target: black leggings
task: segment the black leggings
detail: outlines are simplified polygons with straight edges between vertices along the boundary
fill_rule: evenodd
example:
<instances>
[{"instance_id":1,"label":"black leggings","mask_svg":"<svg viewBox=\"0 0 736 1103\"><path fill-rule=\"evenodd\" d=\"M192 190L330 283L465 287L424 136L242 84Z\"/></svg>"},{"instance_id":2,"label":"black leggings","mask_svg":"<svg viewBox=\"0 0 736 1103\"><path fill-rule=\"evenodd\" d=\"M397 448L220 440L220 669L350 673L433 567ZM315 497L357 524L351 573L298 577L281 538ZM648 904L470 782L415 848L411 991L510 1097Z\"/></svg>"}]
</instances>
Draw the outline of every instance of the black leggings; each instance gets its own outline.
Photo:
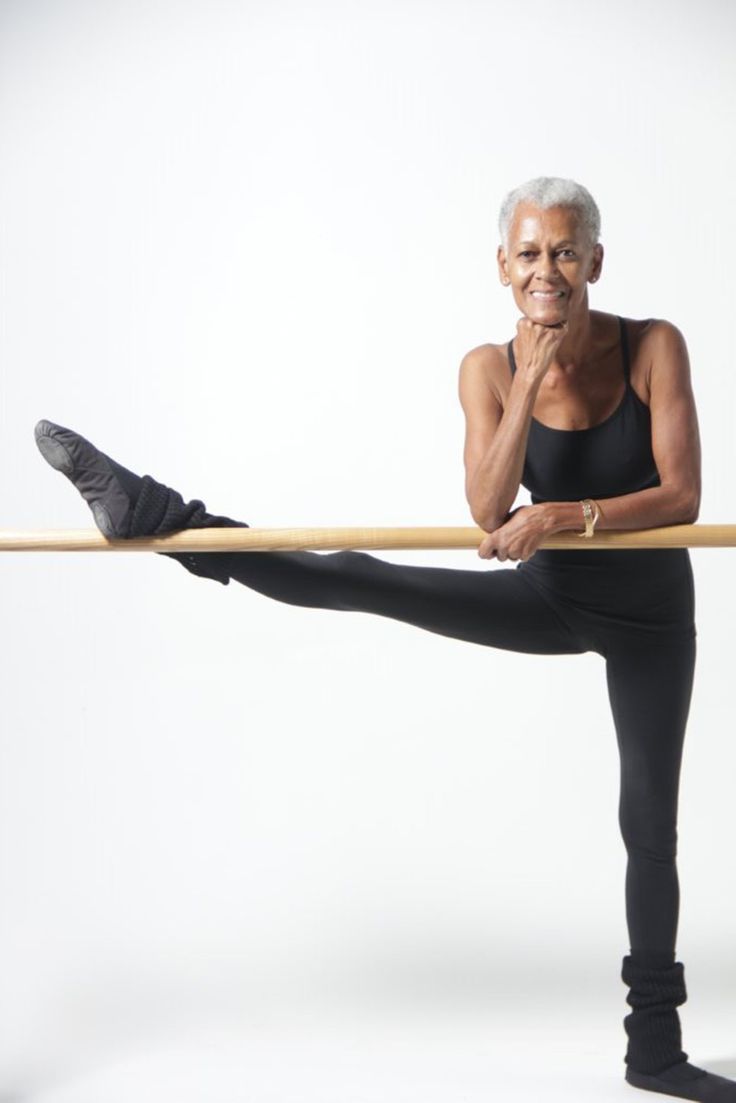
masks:
<instances>
[{"instance_id":1,"label":"black leggings","mask_svg":"<svg viewBox=\"0 0 736 1103\"><path fill-rule=\"evenodd\" d=\"M486 646L531 654L577 654L597 650L606 660L609 697L617 736L621 764L619 822L628 857L626 880L626 911L631 951L664 954L675 952L679 911L679 885L676 865L678 793L682 751L691 694L695 657L695 633L692 620L692 575L687 554L678 551L541 553L520 568L469 570L394 564L361 552L247 552L227 556L229 577L271 598L299 606L371 613L408 623L437 634Z\"/></svg>"}]
</instances>

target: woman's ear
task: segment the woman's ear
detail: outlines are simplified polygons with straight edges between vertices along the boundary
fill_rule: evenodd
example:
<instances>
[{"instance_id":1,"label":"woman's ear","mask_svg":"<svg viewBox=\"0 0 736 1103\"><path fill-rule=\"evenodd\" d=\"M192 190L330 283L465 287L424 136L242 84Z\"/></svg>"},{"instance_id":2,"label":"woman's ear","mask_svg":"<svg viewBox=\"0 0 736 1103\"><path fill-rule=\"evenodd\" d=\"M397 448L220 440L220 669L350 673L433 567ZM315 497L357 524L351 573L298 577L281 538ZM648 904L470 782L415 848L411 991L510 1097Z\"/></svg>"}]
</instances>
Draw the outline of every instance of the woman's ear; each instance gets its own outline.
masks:
<instances>
[{"instance_id":1,"label":"woman's ear","mask_svg":"<svg viewBox=\"0 0 736 1103\"><path fill-rule=\"evenodd\" d=\"M588 277L588 282L596 282L600 276L602 268L604 253L604 247L598 242L593 248L593 260L591 266L590 273Z\"/></svg>"},{"instance_id":2,"label":"woman's ear","mask_svg":"<svg viewBox=\"0 0 736 1103\"><path fill-rule=\"evenodd\" d=\"M510 278L508 272L508 268L505 250L502 245L499 245L497 252L497 260L500 282L506 286L510 284Z\"/></svg>"}]
</instances>

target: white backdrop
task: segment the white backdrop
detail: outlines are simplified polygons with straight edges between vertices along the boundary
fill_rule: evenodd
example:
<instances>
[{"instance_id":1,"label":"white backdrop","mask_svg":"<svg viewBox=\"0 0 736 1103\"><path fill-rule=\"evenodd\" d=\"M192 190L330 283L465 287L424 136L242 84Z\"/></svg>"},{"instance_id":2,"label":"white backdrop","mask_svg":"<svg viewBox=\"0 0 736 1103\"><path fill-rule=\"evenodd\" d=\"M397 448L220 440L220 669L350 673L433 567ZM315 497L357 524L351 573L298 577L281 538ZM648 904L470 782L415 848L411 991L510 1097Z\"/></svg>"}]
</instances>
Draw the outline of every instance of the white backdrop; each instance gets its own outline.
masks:
<instances>
[{"instance_id":1,"label":"white backdrop","mask_svg":"<svg viewBox=\"0 0 736 1103\"><path fill-rule=\"evenodd\" d=\"M310 2L4 0L0 7L0 224L3 528L91 527L91 515L72 487L36 453L32 427L42 416L76 428L135 471L147 471L218 511L261 525L466 525L457 365L471 346L512 336L517 312L495 275L496 213L505 191L535 174L574 176L590 189L601 207L606 264L591 305L632 317L664 316L680 326L689 344L704 443L703 521L735 521L734 458L734 48L736 10L724 0L638 2ZM3 681L0 793L0 1069L30 1090L31 1071L85 1052L249 1015L317 1007L487 1006L521 999L538 974L599 992L617 1062L623 1052L621 958L628 951L623 894L625 855L617 826L618 758L599 657L539 658L495 652L366 615L299 609L189 575L177 564L154 556L9 554L2 557ZM733 734L730 690L734 555L727 551L695 552L701 653L682 781L679 864L683 896L678 952L700 979L719 978L734 1026ZM470 552L383 554L397 561L494 570Z\"/></svg>"}]
</instances>

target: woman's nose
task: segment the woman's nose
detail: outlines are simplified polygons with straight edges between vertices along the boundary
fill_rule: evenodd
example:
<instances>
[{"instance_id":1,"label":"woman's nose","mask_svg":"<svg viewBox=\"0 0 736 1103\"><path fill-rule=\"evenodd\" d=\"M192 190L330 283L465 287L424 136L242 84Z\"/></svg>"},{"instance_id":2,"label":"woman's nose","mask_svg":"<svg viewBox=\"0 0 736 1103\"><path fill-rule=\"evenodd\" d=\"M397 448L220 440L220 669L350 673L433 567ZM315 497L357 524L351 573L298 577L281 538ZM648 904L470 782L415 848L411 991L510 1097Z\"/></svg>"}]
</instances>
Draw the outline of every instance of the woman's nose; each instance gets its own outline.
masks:
<instances>
[{"instance_id":1,"label":"woman's nose","mask_svg":"<svg viewBox=\"0 0 736 1103\"><path fill-rule=\"evenodd\" d=\"M557 274L557 267L556 260L553 256L549 256L544 254L540 254L537 269L538 275L544 278L555 278Z\"/></svg>"}]
</instances>

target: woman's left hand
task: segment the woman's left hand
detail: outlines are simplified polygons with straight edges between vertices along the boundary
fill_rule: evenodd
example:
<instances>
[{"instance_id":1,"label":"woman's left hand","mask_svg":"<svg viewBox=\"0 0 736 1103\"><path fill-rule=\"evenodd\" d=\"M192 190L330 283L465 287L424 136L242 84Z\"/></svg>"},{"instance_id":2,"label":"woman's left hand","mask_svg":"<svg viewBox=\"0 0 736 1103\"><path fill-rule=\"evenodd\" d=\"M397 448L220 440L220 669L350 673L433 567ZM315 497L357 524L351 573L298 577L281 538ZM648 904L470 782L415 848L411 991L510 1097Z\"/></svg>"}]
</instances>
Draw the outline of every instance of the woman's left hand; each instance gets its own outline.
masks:
<instances>
[{"instance_id":1,"label":"woman's left hand","mask_svg":"<svg viewBox=\"0 0 736 1103\"><path fill-rule=\"evenodd\" d=\"M551 531L547 514L543 504L521 507L514 511L504 524L483 538L478 551L479 557L487 559L496 558L500 561L513 560L525 561L534 554L543 540Z\"/></svg>"}]
</instances>

